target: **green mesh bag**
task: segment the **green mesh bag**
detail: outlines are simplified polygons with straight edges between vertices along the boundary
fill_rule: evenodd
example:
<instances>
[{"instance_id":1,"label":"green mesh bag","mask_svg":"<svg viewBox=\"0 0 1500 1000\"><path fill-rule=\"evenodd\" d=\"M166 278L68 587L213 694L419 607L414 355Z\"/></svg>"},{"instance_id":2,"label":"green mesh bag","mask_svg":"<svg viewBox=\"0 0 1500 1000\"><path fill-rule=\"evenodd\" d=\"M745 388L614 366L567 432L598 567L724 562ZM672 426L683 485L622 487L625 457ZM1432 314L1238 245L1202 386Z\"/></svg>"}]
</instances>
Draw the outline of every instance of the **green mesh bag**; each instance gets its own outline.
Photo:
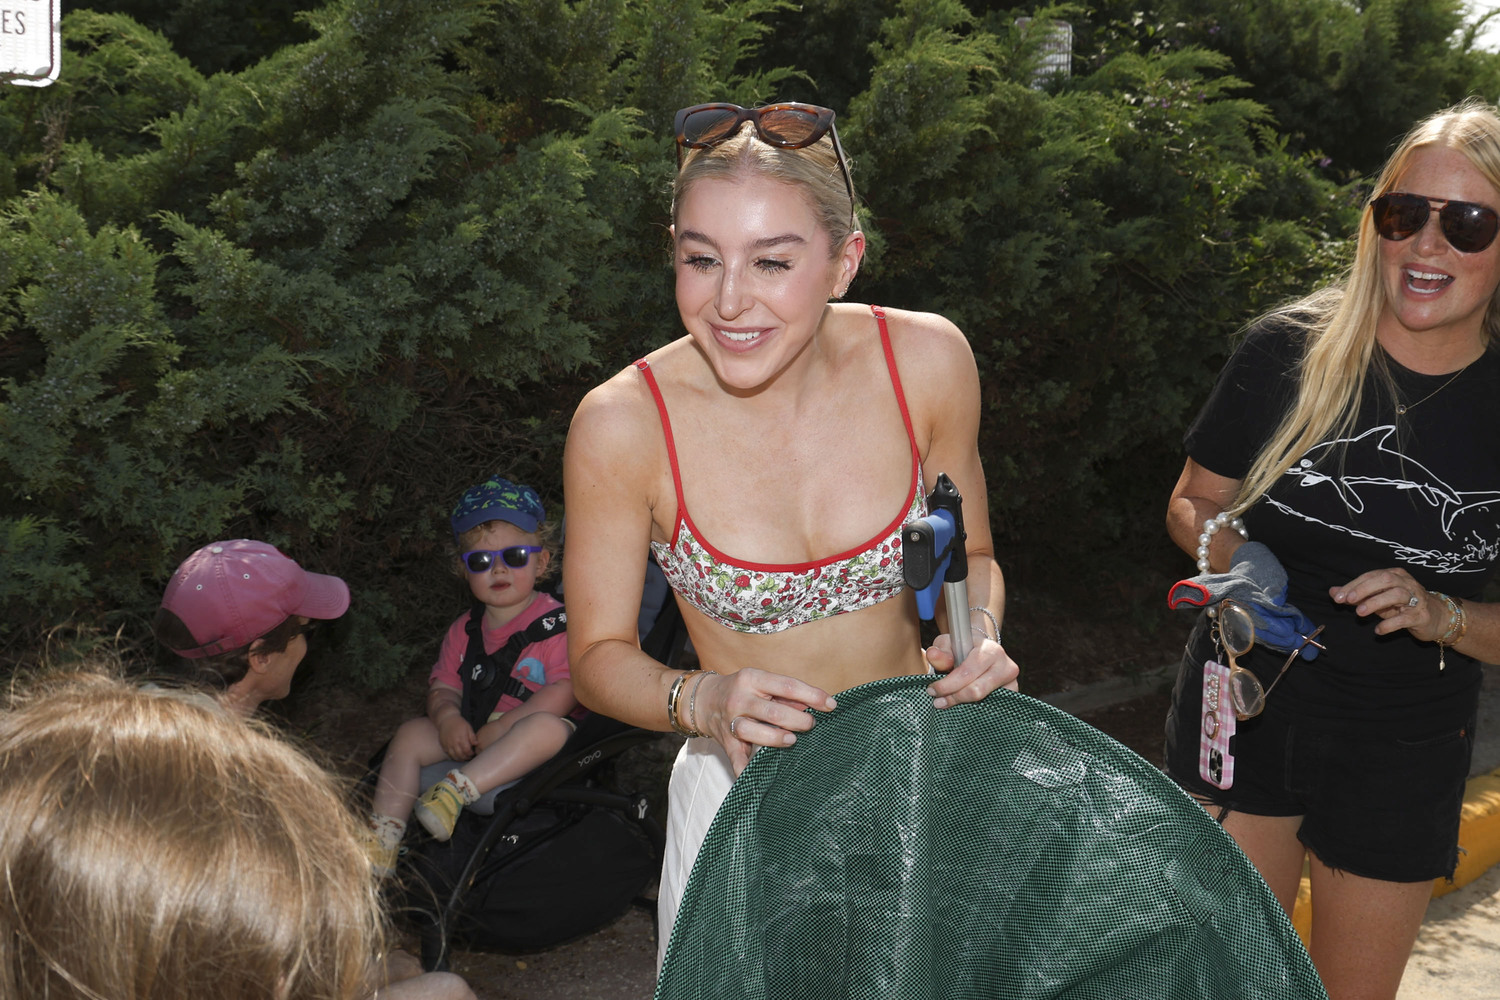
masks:
<instances>
[{"instance_id":1,"label":"green mesh bag","mask_svg":"<svg viewBox=\"0 0 1500 1000\"><path fill-rule=\"evenodd\" d=\"M922 676L876 682L839 694L840 706L788 749L756 753L712 824L687 885L655 995L660 1000L831 1000L835 998L1098 998L1326 998L1299 938L1267 887L1229 836L1164 774L1098 730L1037 700L1001 690L982 703L935 711Z\"/></svg>"}]
</instances>

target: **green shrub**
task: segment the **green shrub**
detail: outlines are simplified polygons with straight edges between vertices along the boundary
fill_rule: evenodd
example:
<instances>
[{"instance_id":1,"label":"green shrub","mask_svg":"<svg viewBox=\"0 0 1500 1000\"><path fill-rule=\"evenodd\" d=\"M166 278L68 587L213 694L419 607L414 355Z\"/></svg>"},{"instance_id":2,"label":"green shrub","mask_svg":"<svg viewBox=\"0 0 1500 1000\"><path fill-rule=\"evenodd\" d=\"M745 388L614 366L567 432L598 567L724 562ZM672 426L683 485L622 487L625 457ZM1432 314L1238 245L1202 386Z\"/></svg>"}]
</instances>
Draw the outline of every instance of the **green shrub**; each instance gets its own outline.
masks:
<instances>
[{"instance_id":1,"label":"green shrub","mask_svg":"<svg viewBox=\"0 0 1500 1000\"><path fill-rule=\"evenodd\" d=\"M984 455L1003 563L1039 590L1110 579L1144 552L1175 559L1160 527L1164 499L1180 463L1178 437L1242 322L1337 268L1358 203L1269 112L1233 46L1209 46L1203 19L1163 23L1118 12L929 0L826 1L795 6L780 0L337 0L289 19L293 6L194 4L200 23L240 25L241 46L191 41L193 20L170 4L115 3L65 14L63 76L51 87L0 92L0 639L7 661L26 659L50 627L67 620L139 641L168 571L195 546L218 537L255 536L280 545L310 568L345 576L356 595L340 666L358 684L377 687L430 662L443 625L465 605L465 590L448 574L446 510L463 487L497 469L534 484L560 513L560 455L569 416L584 390L653 346L680 334L665 251L673 110L703 100L819 99L833 102L869 222L871 254L854 292L864 300L946 313L970 334L984 379ZM1071 17L1081 45L1072 79L1032 89L1040 31L1017 26L1017 14ZM1408 121L1364 118L1363 135L1395 135Z\"/></svg>"}]
</instances>

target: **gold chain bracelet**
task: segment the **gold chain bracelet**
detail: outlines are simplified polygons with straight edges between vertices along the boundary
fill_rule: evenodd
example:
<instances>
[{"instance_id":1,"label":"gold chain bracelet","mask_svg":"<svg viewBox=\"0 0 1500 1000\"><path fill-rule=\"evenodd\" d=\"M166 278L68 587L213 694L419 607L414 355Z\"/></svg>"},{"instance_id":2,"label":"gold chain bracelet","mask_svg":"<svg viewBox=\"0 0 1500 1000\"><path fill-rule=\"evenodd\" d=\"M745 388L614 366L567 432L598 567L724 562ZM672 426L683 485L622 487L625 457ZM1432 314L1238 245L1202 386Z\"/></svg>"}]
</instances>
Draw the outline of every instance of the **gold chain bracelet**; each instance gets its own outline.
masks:
<instances>
[{"instance_id":1,"label":"gold chain bracelet","mask_svg":"<svg viewBox=\"0 0 1500 1000\"><path fill-rule=\"evenodd\" d=\"M703 672L700 670L688 670L679 675L672 687L669 694L667 708L667 716L669 723L674 731L687 738L698 738L704 734L686 726L680 721L679 710L680 698L684 684L690 677Z\"/></svg>"},{"instance_id":2,"label":"gold chain bracelet","mask_svg":"<svg viewBox=\"0 0 1500 1000\"><path fill-rule=\"evenodd\" d=\"M1446 668L1445 656L1446 648L1455 645L1464 638L1468 627L1467 616L1461 600L1441 592L1429 591L1433 596L1444 602L1450 613L1450 623L1445 633L1436 641L1440 650L1440 671Z\"/></svg>"}]
</instances>

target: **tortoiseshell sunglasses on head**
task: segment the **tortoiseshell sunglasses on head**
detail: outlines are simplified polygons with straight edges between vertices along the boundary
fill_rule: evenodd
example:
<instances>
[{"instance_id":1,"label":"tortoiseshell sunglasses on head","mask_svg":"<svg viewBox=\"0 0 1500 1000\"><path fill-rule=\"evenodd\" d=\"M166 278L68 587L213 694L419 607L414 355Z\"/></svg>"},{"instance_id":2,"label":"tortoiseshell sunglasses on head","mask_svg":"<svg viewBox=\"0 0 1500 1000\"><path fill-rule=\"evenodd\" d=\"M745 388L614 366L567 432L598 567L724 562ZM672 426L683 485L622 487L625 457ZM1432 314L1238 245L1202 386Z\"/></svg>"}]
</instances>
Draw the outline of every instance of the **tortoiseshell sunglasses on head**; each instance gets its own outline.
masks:
<instances>
[{"instance_id":1,"label":"tortoiseshell sunglasses on head","mask_svg":"<svg viewBox=\"0 0 1500 1000\"><path fill-rule=\"evenodd\" d=\"M855 221L855 200L851 176L834 124L835 112L830 109L814 105L791 102L768 105L757 108L746 108L732 104L703 104L680 109L674 117L678 169L682 169L682 148L710 148L726 141L738 133L745 122L751 122L758 138L770 145L785 149L799 149L813 145L825 135L830 135L851 205L851 229Z\"/></svg>"}]
</instances>

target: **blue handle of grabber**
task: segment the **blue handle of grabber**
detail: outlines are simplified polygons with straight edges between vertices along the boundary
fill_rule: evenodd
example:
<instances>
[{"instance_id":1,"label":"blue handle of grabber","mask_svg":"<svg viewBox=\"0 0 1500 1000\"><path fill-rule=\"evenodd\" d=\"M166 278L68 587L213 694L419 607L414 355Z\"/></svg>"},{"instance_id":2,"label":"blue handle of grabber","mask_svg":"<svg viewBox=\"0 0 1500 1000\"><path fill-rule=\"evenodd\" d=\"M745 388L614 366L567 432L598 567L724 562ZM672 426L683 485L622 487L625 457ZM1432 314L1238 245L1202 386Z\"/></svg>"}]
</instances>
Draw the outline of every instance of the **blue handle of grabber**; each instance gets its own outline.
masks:
<instances>
[{"instance_id":1,"label":"blue handle of grabber","mask_svg":"<svg viewBox=\"0 0 1500 1000\"><path fill-rule=\"evenodd\" d=\"M962 526L961 497L946 474L940 474L929 498L931 514L907 525L903 532L903 545L906 583L914 588L920 616L926 620L935 620L937 599L940 592L949 611L950 624L949 635L955 666L962 663L972 649L972 640L965 625L968 607L967 586L967 560L964 545L966 534Z\"/></svg>"},{"instance_id":2,"label":"blue handle of grabber","mask_svg":"<svg viewBox=\"0 0 1500 1000\"><path fill-rule=\"evenodd\" d=\"M930 582L917 588L915 594L920 616L923 620L935 620L938 597L941 593L952 558L951 544L956 532L956 524L952 514L946 510L938 510L913 523L918 526L925 525L931 532L933 553L944 553L933 567ZM915 560L908 554L906 561L908 565L914 564ZM914 526L908 524L908 531Z\"/></svg>"}]
</instances>

